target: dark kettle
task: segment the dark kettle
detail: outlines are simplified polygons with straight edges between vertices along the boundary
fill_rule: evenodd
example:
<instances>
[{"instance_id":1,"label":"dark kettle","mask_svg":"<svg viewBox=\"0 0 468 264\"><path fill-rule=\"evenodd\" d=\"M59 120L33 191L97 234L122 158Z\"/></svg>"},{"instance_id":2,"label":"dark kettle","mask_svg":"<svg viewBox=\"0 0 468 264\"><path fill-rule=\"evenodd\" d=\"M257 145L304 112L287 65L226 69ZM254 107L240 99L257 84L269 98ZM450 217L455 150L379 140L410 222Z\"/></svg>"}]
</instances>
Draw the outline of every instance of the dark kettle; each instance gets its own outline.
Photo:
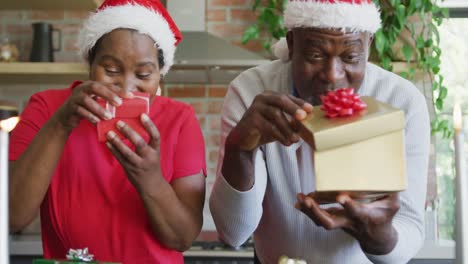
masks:
<instances>
[{"instance_id":1,"label":"dark kettle","mask_svg":"<svg viewBox=\"0 0 468 264\"><path fill-rule=\"evenodd\" d=\"M54 51L59 51L61 46L61 31L57 29L53 29L51 24L43 22L32 23L33 31L33 43L31 52L30 57L30 62L54 62ZM56 48L54 48L53 41L53 33L54 31L58 32L59 40L59 46Z\"/></svg>"}]
</instances>

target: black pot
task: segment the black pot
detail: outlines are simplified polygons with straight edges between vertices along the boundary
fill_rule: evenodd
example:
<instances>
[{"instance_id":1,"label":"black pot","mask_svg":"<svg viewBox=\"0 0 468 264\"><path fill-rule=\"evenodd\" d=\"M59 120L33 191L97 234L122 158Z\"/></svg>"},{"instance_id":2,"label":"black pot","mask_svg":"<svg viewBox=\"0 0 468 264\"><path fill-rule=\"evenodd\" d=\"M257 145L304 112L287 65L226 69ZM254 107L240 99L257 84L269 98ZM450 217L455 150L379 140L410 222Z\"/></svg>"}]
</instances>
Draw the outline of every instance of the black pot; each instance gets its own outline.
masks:
<instances>
[{"instance_id":1,"label":"black pot","mask_svg":"<svg viewBox=\"0 0 468 264\"><path fill-rule=\"evenodd\" d=\"M30 62L54 62L54 51L59 51L61 44L61 31L57 29L53 29L51 24L42 22L32 23L33 31L33 43L31 52L30 57ZM53 41L53 33L54 31L58 32L59 42L59 47L54 48Z\"/></svg>"}]
</instances>

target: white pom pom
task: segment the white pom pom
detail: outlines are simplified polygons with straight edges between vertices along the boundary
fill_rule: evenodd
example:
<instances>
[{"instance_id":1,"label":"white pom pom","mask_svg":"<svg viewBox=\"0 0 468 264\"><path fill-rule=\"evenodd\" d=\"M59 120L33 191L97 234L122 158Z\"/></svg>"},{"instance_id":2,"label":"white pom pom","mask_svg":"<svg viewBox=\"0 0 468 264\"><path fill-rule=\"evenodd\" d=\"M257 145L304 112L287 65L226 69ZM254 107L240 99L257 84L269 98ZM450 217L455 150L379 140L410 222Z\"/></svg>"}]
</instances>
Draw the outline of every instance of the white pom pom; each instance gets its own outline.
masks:
<instances>
[{"instance_id":1,"label":"white pom pom","mask_svg":"<svg viewBox=\"0 0 468 264\"><path fill-rule=\"evenodd\" d=\"M289 56L289 52L288 45L286 40L287 39L283 37L276 43L272 47L274 55L279 59L284 62L286 62L290 60Z\"/></svg>"}]
</instances>

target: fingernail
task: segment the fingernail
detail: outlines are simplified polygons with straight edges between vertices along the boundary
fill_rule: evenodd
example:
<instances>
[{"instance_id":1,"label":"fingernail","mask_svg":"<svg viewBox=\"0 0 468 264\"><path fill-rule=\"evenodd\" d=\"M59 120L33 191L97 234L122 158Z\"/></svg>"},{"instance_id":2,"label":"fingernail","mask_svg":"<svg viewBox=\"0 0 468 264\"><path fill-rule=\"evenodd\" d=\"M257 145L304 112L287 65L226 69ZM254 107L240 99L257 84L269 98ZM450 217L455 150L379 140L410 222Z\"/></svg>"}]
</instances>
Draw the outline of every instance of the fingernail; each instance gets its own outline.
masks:
<instances>
[{"instance_id":1,"label":"fingernail","mask_svg":"<svg viewBox=\"0 0 468 264\"><path fill-rule=\"evenodd\" d=\"M106 111L104 113L104 117L107 121L108 120L112 119L112 114L110 112Z\"/></svg>"},{"instance_id":2,"label":"fingernail","mask_svg":"<svg viewBox=\"0 0 468 264\"><path fill-rule=\"evenodd\" d=\"M112 145L108 142L106 142L106 146L110 149L112 148Z\"/></svg>"},{"instance_id":3,"label":"fingernail","mask_svg":"<svg viewBox=\"0 0 468 264\"><path fill-rule=\"evenodd\" d=\"M91 122L95 124L97 124L100 120L100 119L94 116L91 117Z\"/></svg>"},{"instance_id":4,"label":"fingernail","mask_svg":"<svg viewBox=\"0 0 468 264\"><path fill-rule=\"evenodd\" d=\"M120 106L122 103L122 99L120 97L116 97L115 96L114 101L117 105L118 106Z\"/></svg>"},{"instance_id":5,"label":"fingernail","mask_svg":"<svg viewBox=\"0 0 468 264\"><path fill-rule=\"evenodd\" d=\"M296 112L295 116L300 120L304 119L307 115L307 114L304 110L300 109L299 108Z\"/></svg>"},{"instance_id":6,"label":"fingernail","mask_svg":"<svg viewBox=\"0 0 468 264\"><path fill-rule=\"evenodd\" d=\"M113 139L116 135L116 133L112 131L109 131L107 134L107 138L109 139Z\"/></svg>"},{"instance_id":7,"label":"fingernail","mask_svg":"<svg viewBox=\"0 0 468 264\"><path fill-rule=\"evenodd\" d=\"M141 116L141 118L142 122L146 122L150 120L147 114L143 113Z\"/></svg>"},{"instance_id":8,"label":"fingernail","mask_svg":"<svg viewBox=\"0 0 468 264\"><path fill-rule=\"evenodd\" d=\"M123 121L119 120L116 124L117 128L121 129L122 128L126 125L125 124Z\"/></svg>"},{"instance_id":9,"label":"fingernail","mask_svg":"<svg viewBox=\"0 0 468 264\"><path fill-rule=\"evenodd\" d=\"M307 103L304 103L303 107L305 110L309 112L310 111L314 108L313 107L310 103L305 102Z\"/></svg>"},{"instance_id":10,"label":"fingernail","mask_svg":"<svg viewBox=\"0 0 468 264\"><path fill-rule=\"evenodd\" d=\"M132 92L128 91L126 94L127 97L129 98L133 98L134 94Z\"/></svg>"},{"instance_id":11,"label":"fingernail","mask_svg":"<svg viewBox=\"0 0 468 264\"><path fill-rule=\"evenodd\" d=\"M347 197L342 196L338 196L337 199L338 203L342 204L343 206L345 204L347 199L345 198Z\"/></svg>"}]
</instances>

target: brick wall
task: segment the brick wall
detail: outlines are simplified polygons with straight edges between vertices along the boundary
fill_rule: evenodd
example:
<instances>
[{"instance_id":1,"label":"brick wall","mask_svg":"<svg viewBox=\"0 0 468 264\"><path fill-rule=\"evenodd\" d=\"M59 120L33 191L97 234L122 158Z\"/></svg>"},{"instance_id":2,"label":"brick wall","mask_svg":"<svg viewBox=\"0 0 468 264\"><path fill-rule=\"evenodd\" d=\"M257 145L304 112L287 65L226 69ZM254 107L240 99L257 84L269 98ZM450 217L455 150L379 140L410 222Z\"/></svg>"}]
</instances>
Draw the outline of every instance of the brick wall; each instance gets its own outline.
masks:
<instances>
[{"instance_id":1,"label":"brick wall","mask_svg":"<svg viewBox=\"0 0 468 264\"><path fill-rule=\"evenodd\" d=\"M224 97L227 89L227 85L166 85L164 91L164 95L175 99L181 101L191 104L196 111L205 139L208 179L208 188L211 189L215 173L220 136L220 114Z\"/></svg>"},{"instance_id":2,"label":"brick wall","mask_svg":"<svg viewBox=\"0 0 468 264\"><path fill-rule=\"evenodd\" d=\"M251 24L255 21L255 14L252 12L251 7L254 0L207 0L207 10L206 14L207 24L207 31L225 39L236 45L248 48L250 50L256 52L262 51L262 47L259 41L252 41L243 46L240 41L243 31Z\"/></svg>"},{"instance_id":3,"label":"brick wall","mask_svg":"<svg viewBox=\"0 0 468 264\"><path fill-rule=\"evenodd\" d=\"M65 11L0 11L0 36L7 37L17 46L20 52L20 61L28 61L32 44L32 23L41 22L46 22L51 24L56 28L62 31L61 43L59 43L58 34L54 34L54 46L60 50L53 54L57 62L75 62L79 60L74 45L82 19L87 16L87 12Z\"/></svg>"},{"instance_id":4,"label":"brick wall","mask_svg":"<svg viewBox=\"0 0 468 264\"><path fill-rule=\"evenodd\" d=\"M49 22L56 28L62 30L62 43L54 42L61 50L54 53L56 62L75 62L79 61L74 45L82 20L87 17L88 12L78 11L35 11L24 10L20 11L0 11L0 42L2 37L7 36L18 48L20 52L20 61L28 61L32 42L32 23L39 22ZM219 142L220 128L219 118L223 99L228 85L190 85L166 84L163 94L191 104L195 109L203 131L206 143L206 154L208 169L208 178L207 185L209 194L213 181L216 165ZM241 47L240 41L243 30L255 19L251 10L252 0L206 0L207 7L206 16L206 30ZM11 87L3 85L0 79L0 99L8 99L22 103L33 93L47 88L66 87L67 84L40 84L32 86L24 85ZM256 52L261 50L259 43L253 42L245 47ZM211 230L210 217L207 217L207 225ZM38 229L38 226L31 228L33 231Z\"/></svg>"}]
</instances>

